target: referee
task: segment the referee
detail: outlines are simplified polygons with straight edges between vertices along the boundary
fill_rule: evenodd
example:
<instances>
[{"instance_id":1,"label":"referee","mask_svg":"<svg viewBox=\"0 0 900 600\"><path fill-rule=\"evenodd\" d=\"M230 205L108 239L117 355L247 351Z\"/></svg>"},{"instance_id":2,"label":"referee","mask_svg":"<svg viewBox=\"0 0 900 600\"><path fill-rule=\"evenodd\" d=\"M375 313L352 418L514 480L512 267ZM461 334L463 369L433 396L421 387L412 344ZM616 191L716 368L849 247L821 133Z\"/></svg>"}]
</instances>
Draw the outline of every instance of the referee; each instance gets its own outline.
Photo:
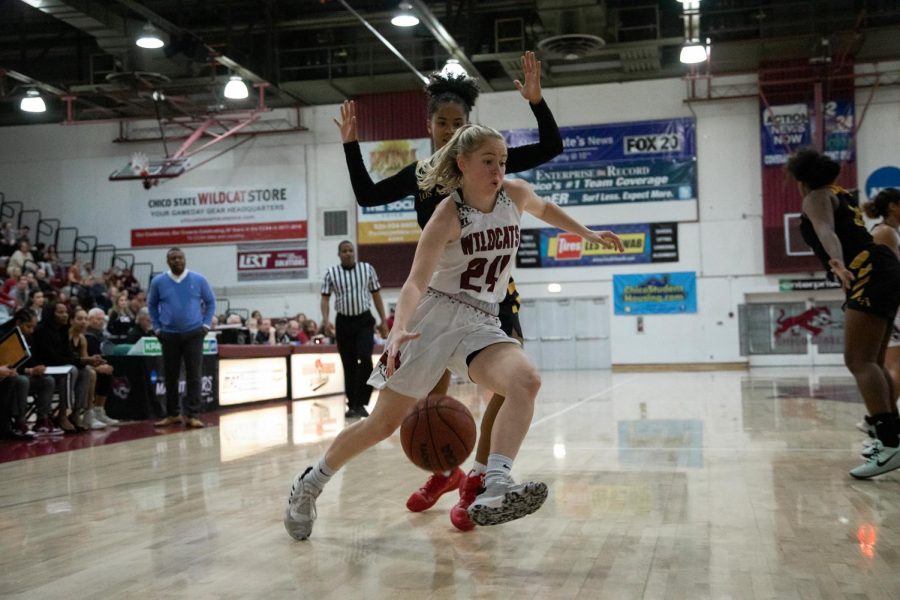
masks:
<instances>
[{"instance_id":1,"label":"referee","mask_svg":"<svg viewBox=\"0 0 900 600\"><path fill-rule=\"evenodd\" d=\"M367 407L372 390L367 381L373 369L372 358L375 320L370 310L372 299L380 318L378 329L381 337L386 338L385 313L377 275L371 264L356 261L354 244L346 240L339 243L338 252L341 263L326 271L322 288L321 308L322 312L321 331L325 331L329 323L330 295L335 293L335 307L337 315L335 323L337 348L343 365L345 392L348 399L346 418L368 417Z\"/></svg>"}]
</instances>

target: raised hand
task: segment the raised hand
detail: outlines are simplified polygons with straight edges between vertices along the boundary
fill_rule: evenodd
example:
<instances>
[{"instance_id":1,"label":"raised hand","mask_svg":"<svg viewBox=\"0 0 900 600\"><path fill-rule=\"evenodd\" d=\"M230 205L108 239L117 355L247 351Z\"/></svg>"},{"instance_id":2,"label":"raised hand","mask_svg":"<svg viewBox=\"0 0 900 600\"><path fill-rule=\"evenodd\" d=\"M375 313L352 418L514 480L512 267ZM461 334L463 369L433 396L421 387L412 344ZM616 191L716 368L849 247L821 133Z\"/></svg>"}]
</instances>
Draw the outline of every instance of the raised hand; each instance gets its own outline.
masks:
<instances>
[{"instance_id":1,"label":"raised hand","mask_svg":"<svg viewBox=\"0 0 900 600\"><path fill-rule=\"evenodd\" d=\"M354 101L344 101L341 106L341 120L333 119L334 122L339 129L341 134L341 138L343 143L353 142L358 140L357 129L356 110Z\"/></svg>"},{"instance_id":2,"label":"raised hand","mask_svg":"<svg viewBox=\"0 0 900 600\"><path fill-rule=\"evenodd\" d=\"M541 101L542 97L541 82L541 61L537 60L533 51L527 51L521 58L521 63L523 72L524 84L518 80L513 81L515 86L522 96L532 104L536 104Z\"/></svg>"}]
</instances>

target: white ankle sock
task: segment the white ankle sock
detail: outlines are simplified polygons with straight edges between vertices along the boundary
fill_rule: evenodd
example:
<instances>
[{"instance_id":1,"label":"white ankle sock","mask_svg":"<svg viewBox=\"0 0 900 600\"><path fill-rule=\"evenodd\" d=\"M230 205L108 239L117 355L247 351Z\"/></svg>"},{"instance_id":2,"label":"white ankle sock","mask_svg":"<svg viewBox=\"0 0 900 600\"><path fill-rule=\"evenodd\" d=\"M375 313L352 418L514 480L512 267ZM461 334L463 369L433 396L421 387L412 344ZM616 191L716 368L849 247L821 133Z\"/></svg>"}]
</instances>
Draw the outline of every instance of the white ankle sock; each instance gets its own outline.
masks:
<instances>
[{"instance_id":1,"label":"white ankle sock","mask_svg":"<svg viewBox=\"0 0 900 600\"><path fill-rule=\"evenodd\" d=\"M312 486L317 488L320 490L324 488L335 472L326 464L324 456L307 476L307 478Z\"/></svg>"},{"instance_id":2,"label":"white ankle sock","mask_svg":"<svg viewBox=\"0 0 900 600\"><path fill-rule=\"evenodd\" d=\"M473 466L470 472L470 475L481 475L486 473L487 469L487 465L481 463L477 461L474 461Z\"/></svg>"},{"instance_id":3,"label":"white ankle sock","mask_svg":"<svg viewBox=\"0 0 900 600\"><path fill-rule=\"evenodd\" d=\"M486 470L485 484L486 488L490 488L495 485L506 485L506 481L510 474L513 463L513 459L500 454L490 453Z\"/></svg>"}]
</instances>

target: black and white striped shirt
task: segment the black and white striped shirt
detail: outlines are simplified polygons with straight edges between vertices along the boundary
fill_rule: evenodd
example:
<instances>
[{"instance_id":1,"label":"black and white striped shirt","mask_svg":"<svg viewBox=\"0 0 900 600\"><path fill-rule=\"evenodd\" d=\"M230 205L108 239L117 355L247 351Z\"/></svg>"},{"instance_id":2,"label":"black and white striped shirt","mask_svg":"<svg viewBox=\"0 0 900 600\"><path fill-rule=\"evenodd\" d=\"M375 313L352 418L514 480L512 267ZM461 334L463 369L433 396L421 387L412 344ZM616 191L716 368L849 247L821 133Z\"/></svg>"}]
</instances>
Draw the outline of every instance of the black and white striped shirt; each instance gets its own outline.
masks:
<instances>
[{"instance_id":1,"label":"black and white striped shirt","mask_svg":"<svg viewBox=\"0 0 900 600\"><path fill-rule=\"evenodd\" d=\"M322 296L330 296L333 292L335 296L335 308L337 313L346 316L356 316L369 311L371 304L371 294L380 290L380 284L375 271L371 264L358 261L352 269L346 269L340 265L332 267L326 271L321 292Z\"/></svg>"}]
</instances>

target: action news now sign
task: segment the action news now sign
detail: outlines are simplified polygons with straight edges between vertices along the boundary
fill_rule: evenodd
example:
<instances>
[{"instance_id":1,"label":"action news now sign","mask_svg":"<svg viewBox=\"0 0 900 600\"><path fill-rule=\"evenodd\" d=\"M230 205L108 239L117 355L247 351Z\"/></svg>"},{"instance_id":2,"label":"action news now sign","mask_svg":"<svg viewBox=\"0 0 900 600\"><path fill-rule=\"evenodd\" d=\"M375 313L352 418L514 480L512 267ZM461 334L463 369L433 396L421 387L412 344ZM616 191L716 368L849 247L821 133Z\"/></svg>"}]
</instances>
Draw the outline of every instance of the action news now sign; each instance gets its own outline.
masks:
<instances>
[{"instance_id":1,"label":"action news now sign","mask_svg":"<svg viewBox=\"0 0 900 600\"><path fill-rule=\"evenodd\" d=\"M239 245L236 253L238 281L287 280L308 278L308 249L304 240L291 243L275 244L261 244Z\"/></svg>"}]
</instances>

